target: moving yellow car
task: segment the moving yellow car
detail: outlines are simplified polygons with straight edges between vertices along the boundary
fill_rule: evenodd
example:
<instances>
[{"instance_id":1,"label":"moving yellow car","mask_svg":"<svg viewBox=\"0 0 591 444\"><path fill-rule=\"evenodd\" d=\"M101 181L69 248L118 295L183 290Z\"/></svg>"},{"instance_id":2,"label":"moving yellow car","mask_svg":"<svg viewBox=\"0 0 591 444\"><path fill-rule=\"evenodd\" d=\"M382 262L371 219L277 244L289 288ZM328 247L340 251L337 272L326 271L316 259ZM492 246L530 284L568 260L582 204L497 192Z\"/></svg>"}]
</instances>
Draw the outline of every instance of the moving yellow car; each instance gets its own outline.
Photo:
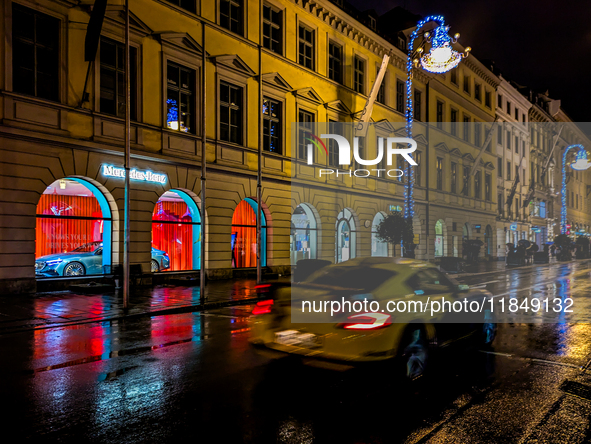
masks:
<instances>
[{"instance_id":1,"label":"moving yellow car","mask_svg":"<svg viewBox=\"0 0 591 444\"><path fill-rule=\"evenodd\" d=\"M324 266L298 282L282 286L268 284L257 287L260 292L267 292L269 297L257 303L250 319L251 343L269 351L306 357L305 362L350 363L391 360L407 379L415 379L423 375L428 366L432 351L469 339L481 345L491 345L496 333L496 325L489 309L490 292L460 285L439 271L437 267L424 261L402 258L357 258L339 264ZM356 311L340 309L334 312L338 302L343 306L358 301ZM455 313L451 308L454 301L461 310ZM466 307L479 308L471 313ZM441 308L446 304L448 309L445 313ZM373 309L367 309L369 303Z\"/></svg>"}]
</instances>

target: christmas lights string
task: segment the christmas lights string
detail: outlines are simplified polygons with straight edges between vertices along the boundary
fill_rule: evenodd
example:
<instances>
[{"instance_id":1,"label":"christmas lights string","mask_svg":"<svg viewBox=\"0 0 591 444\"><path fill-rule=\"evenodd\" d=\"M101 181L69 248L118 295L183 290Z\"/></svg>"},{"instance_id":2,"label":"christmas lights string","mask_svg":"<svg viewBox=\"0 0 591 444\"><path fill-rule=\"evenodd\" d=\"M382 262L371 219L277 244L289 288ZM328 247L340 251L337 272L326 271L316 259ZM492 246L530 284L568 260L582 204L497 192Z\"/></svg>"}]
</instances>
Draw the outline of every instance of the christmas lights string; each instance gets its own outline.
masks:
<instances>
[{"instance_id":1,"label":"christmas lights string","mask_svg":"<svg viewBox=\"0 0 591 444\"><path fill-rule=\"evenodd\" d=\"M444 73L456 67L464 57L468 55L471 49L468 46L464 55L453 50L451 46L459 38L459 34L456 34L453 39L448 35L449 27L445 25L443 16L439 15L432 15L418 22L417 26L410 36L409 42L407 62L406 101L406 108L405 112L407 137L412 139L413 109L412 93L413 63L417 64L418 60L413 60L412 56L413 54L414 42L422 28L429 22L435 22L438 24L433 33L425 33L425 37L431 44L431 48L429 54L424 55L420 60L422 68L429 72L436 73ZM413 189L414 181L414 170L408 163L407 168L407 178L404 196L405 200L404 217L414 219L414 193ZM418 53L422 53L422 48L419 48Z\"/></svg>"},{"instance_id":2,"label":"christmas lights string","mask_svg":"<svg viewBox=\"0 0 591 444\"><path fill-rule=\"evenodd\" d=\"M561 202L561 222L560 226L561 234L567 234L567 230L566 226L567 222L567 210L566 197L567 193L566 186L566 165L567 153L572 149L577 148L578 150L575 160L575 164L582 165L582 166L573 167L574 169L581 170L587 169L591 166L588 162L587 152L583 146L579 144L571 145L566 148L563 154L562 161L562 179Z\"/></svg>"}]
</instances>

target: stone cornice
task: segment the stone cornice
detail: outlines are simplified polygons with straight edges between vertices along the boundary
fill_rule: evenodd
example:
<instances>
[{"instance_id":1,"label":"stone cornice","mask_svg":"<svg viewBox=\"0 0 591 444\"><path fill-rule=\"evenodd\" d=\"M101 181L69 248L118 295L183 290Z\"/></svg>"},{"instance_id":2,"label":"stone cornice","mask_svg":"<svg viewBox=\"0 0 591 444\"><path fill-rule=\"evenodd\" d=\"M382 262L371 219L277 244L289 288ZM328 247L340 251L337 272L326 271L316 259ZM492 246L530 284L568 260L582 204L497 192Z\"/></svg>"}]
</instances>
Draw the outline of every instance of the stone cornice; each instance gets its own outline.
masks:
<instances>
[{"instance_id":1,"label":"stone cornice","mask_svg":"<svg viewBox=\"0 0 591 444\"><path fill-rule=\"evenodd\" d=\"M349 39L359 44L380 57L386 54L390 54L390 64L406 72L406 55L394 45L376 34L374 36L370 35L372 31L337 7L327 2L320 0L291 0L297 5L316 17Z\"/></svg>"},{"instance_id":2,"label":"stone cornice","mask_svg":"<svg viewBox=\"0 0 591 444\"><path fill-rule=\"evenodd\" d=\"M536 104L533 104L529 111L529 118L530 122L554 122L554 120L549 114Z\"/></svg>"},{"instance_id":3,"label":"stone cornice","mask_svg":"<svg viewBox=\"0 0 591 444\"><path fill-rule=\"evenodd\" d=\"M485 81L491 86L496 89L500 83L500 80L474 57L472 56L467 56L463 61L463 63L481 78Z\"/></svg>"}]
</instances>

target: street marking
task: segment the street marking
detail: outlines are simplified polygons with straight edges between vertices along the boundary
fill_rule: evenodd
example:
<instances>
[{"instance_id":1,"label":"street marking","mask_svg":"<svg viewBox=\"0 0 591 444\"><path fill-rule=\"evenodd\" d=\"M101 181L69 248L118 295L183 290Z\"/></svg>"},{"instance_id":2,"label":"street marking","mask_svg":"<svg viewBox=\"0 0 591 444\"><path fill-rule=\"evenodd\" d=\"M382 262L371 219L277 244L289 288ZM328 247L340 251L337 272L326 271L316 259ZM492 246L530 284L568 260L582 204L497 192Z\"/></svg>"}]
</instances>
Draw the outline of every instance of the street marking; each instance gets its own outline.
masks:
<instances>
[{"instance_id":1,"label":"street marking","mask_svg":"<svg viewBox=\"0 0 591 444\"><path fill-rule=\"evenodd\" d=\"M498 352L483 350L478 350L482 353L493 355L501 356L509 358L512 358L529 361L565 367L574 368L581 370L583 367L573 364L554 361L536 358L532 358L528 357L514 355L514 354Z\"/></svg>"},{"instance_id":2,"label":"street marking","mask_svg":"<svg viewBox=\"0 0 591 444\"><path fill-rule=\"evenodd\" d=\"M495 280L486 282L482 283L478 284L480 285L470 286L470 288L478 289L481 288L485 288L488 284L502 282L499 280Z\"/></svg>"}]
</instances>

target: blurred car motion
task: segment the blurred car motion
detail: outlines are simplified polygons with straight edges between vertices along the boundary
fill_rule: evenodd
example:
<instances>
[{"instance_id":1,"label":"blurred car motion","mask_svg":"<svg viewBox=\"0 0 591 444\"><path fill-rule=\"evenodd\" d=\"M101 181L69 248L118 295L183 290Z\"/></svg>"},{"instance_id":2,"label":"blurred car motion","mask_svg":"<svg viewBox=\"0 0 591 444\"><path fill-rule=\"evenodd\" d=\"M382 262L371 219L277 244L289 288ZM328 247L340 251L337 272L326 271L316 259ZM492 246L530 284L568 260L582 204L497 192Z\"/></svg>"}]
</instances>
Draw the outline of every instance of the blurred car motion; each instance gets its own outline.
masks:
<instances>
[{"instance_id":1,"label":"blurred car motion","mask_svg":"<svg viewBox=\"0 0 591 444\"><path fill-rule=\"evenodd\" d=\"M71 276L81 276L88 275L103 274L103 243L100 241L95 241L80 246L70 252L58 253L43 256L36 259L35 264L35 273L40 277ZM165 270L170 267L170 261L166 252L152 248L151 251L151 271L154 272Z\"/></svg>"},{"instance_id":2,"label":"blurred car motion","mask_svg":"<svg viewBox=\"0 0 591 444\"><path fill-rule=\"evenodd\" d=\"M270 297L257 303L250 318L251 344L278 355L290 354L305 357L305 363L333 362L346 364L388 360L395 365L401 376L411 380L423 375L435 350L462 343L490 345L496 334L496 325L489 310L474 315L469 322L455 322L457 315L439 313L432 317L430 312L392 313L385 312L345 313L331 317L331 312L314 314L322 322L291 323L292 297L294 310L301 310L301 301L368 300L379 301L381 308L385 308L388 301L413 301L440 300L457 301L474 298L479 301L492 296L489 292L458 284L429 263L405 258L359 258L328 266L321 261L316 262L321 269L294 275L302 281L286 285L263 284L256 288ZM310 261L305 268L309 270L315 263Z\"/></svg>"}]
</instances>

